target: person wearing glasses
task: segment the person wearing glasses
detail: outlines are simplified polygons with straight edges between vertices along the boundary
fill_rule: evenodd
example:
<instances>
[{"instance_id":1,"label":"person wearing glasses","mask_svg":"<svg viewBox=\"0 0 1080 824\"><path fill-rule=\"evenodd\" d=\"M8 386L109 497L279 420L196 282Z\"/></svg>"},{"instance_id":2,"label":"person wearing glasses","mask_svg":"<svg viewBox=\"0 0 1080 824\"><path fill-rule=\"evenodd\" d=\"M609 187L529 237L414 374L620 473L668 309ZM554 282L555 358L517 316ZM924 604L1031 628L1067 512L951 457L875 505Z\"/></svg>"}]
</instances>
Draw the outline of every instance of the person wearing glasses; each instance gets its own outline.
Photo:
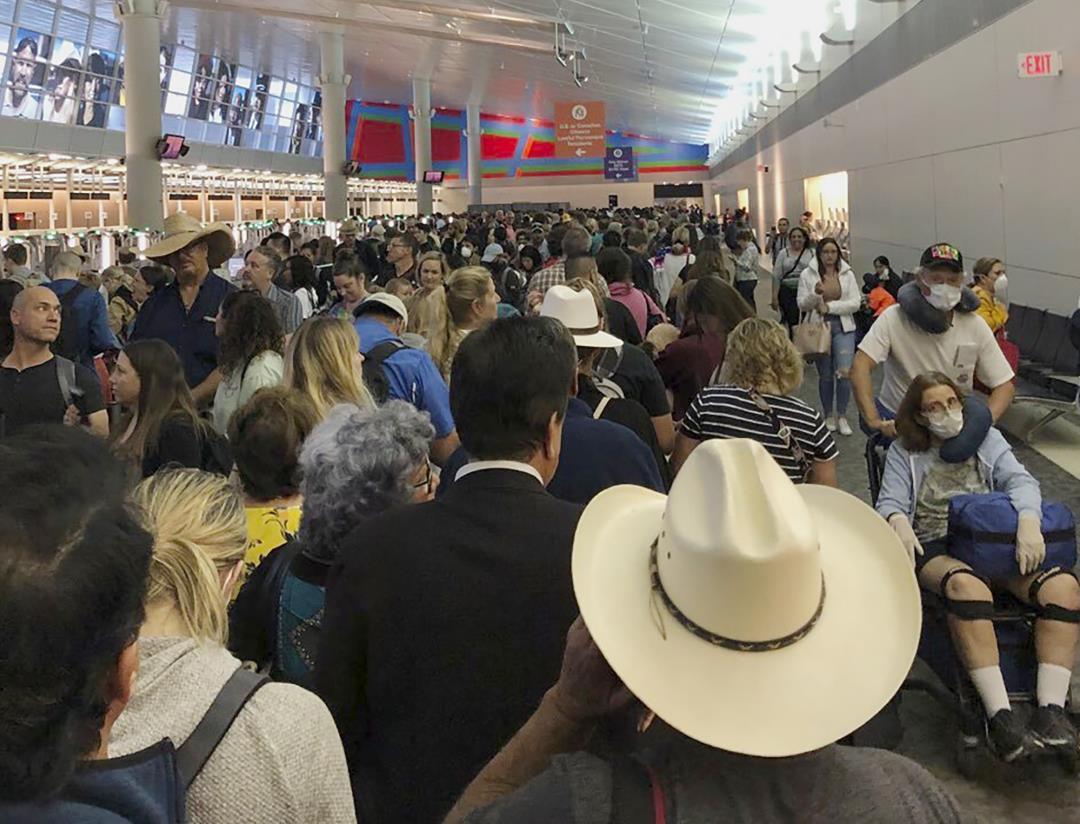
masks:
<instances>
[{"instance_id":1,"label":"person wearing glasses","mask_svg":"<svg viewBox=\"0 0 1080 824\"><path fill-rule=\"evenodd\" d=\"M803 361L781 325L773 321L754 317L741 321L728 336L725 358L715 385L707 386L695 397L682 420L671 461L673 472L677 474L690 455L703 441L716 438L743 438L759 441L795 484L806 482L836 487L838 450L821 414L793 394L802 385Z\"/></svg>"},{"instance_id":2,"label":"person wearing glasses","mask_svg":"<svg viewBox=\"0 0 1080 824\"><path fill-rule=\"evenodd\" d=\"M420 248L415 236L410 232L405 232L388 240L385 251L387 264L384 268L377 284L383 286L392 278L403 278L416 285L417 279L417 259L419 255Z\"/></svg>"},{"instance_id":3,"label":"person wearing glasses","mask_svg":"<svg viewBox=\"0 0 1080 824\"><path fill-rule=\"evenodd\" d=\"M948 627L958 656L982 702L986 717L986 731L992 750L1007 763L1041 749L1075 753L1078 735L1065 710L1080 631L1080 587L1073 572L1056 567L1046 568L1046 543L1042 530L1042 500L1039 482L1021 465L1007 440L996 428L990 427L974 455L958 463L942 457L942 445L964 429L966 407L961 385L938 370L916 375L899 404L895 424L899 439L889 447L876 508L902 541L921 586L943 598L949 613ZM948 553L949 503L957 495L1004 492L1018 514L1015 541L1015 575L990 580ZM991 587L1008 591L1034 607L1040 618L1035 624L1038 705L1028 721L1012 712L993 625L993 596Z\"/></svg>"},{"instance_id":4,"label":"person wearing glasses","mask_svg":"<svg viewBox=\"0 0 1080 824\"><path fill-rule=\"evenodd\" d=\"M427 416L403 401L391 400L379 407L362 409L352 404L339 404L308 435L299 454L303 514L298 533L266 557L243 586L231 611L230 646L236 656L268 668L274 681L287 681L309 688L319 643L326 582L346 537L363 520L403 505L430 501L440 482L427 457L434 430Z\"/></svg>"}]
</instances>

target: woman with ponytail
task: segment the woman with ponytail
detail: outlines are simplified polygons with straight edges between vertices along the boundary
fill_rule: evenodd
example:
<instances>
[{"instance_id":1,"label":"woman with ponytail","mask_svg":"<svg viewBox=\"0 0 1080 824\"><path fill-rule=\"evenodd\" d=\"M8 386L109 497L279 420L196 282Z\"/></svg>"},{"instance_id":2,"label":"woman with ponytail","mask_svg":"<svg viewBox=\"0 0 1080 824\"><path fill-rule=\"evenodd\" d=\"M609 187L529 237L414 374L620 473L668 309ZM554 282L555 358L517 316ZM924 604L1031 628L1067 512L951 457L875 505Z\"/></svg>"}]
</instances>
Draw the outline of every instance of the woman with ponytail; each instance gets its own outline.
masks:
<instances>
[{"instance_id":1,"label":"woman with ponytail","mask_svg":"<svg viewBox=\"0 0 1080 824\"><path fill-rule=\"evenodd\" d=\"M133 698L113 728L109 756L132 754L167 737L178 747L188 738L228 679L242 663L225 649L228 626L226 606L241 577L247 537L247 522L241 496L228 479L193 469L167 469L143 481L134 491L134 502L154 540L146 602L146 616L140 632L139 667ZM343 749L331 716L319 698L291 684L265 684L247 702L186 794L187 817L191 824L231 821L317 822L355 822L355 813Z\"/></svg>"},{"instance_id":2,"label":"woman with ponytail","mask_svg":"<svg viewBox=\"0 0 1080 824\"><path fill-rule=\"evenodd\" d=\"M428 347L431 355L444 378L448 383L453 359L461 342L468 333L482 326L496 318L499 299L491 274L486 268L478 266L468 266L456 270L450 274L445 287L446 312L441 325L432 331Z\"/></svg>"}]
</instances>

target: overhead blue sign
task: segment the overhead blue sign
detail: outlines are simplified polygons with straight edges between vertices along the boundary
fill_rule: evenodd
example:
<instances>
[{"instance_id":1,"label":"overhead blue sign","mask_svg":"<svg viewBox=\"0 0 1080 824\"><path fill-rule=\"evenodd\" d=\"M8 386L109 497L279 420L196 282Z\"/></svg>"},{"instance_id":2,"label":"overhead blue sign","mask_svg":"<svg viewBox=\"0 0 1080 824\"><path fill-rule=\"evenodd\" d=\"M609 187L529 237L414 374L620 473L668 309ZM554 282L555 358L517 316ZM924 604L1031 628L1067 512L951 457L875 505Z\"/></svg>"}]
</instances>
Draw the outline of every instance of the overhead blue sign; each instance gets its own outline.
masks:
<instances>
[{"instance_id":1,"label":"overhead blue sign","mask_svg":"<svg viewBox=\"0 0 1080 824\"><path fill-rule=\"evenodd\" d=\"M629 146L606 147L604 170L604 176L606 180L622 181L636 179L636 172L633 153L633 147Z\"/></svg>"}]
</instances>

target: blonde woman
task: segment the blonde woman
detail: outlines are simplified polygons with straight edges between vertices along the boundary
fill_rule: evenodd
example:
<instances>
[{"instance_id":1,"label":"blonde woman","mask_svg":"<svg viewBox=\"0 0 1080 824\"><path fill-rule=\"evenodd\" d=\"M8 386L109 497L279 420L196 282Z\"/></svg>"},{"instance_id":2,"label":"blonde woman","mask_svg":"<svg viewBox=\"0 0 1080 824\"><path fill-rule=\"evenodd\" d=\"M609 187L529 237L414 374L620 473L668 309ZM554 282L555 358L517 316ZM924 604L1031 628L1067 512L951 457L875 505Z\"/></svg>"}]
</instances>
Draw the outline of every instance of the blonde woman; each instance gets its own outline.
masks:
<instances>
[{"instance_id":1,"label":"blonde woman","mask_svg":"<svg viewBox=\"0 0 1080 824\"><path fill-rule=\"evenodd\" d=\"M419 258L417 265L419 288L406 303L409 316L407 331L419 334L429 341L435 331L444 327L446 322L446 299L444 286L450 275L450 269L445 256L442 252L433 251L426 253Z\"/></svg>"},{"instance_id":2,"label":"blonde woman","mask_svg":"<svg viewBox=\"0 0 1080 824\"><path fill-rule=\"evenodd\" d=\"M980 306L975 312L986 321L995 335L999 334L1008 320L1008 306L1000 300L1000 294L1007 290L1007 279L1004 263L999 259L991 257L982 257L974 265L974 292L980 300Z\"/></svg>"},{"instance_id":3,"label":"blonde woman","mask_svg":"<svg viewBox=\"0 0 1080 824\"><path fill-rule=\"evenodd\" d=\"M671 238L671 248L664 257L662 264L656 271L655 282L656 288L659 294L661 309L666 307L673 287L678 280L678 276L684 268L694 263L696 259L690 250L690 230L685 224L673 230Z\"/></svg>"},{"instance_id":4,"label":"blonde woman","mask_svg":"<svg viewBox=\"0 0 1080 824\"><path fill-rule=\"evenodd\" d=\"M188 738L222 687L242 663L225 649L227 625L226 604L240 577L247 538L247 523L240 495L227 479L192 469L168 470L140 483L133 497L154 540L144 621L139 636L139 670L132 699L112 729L109 755L115 757L137 752L167 737L178 747ZM251 696L186 794L187 820L193 824L230 821L317 822L355 822L355 814L344 752L332 718L318 697L293 685L268 683Z\"/></svg>"},{"instance_id":5,"label":"blonde woman","mask_svg":"<svg viewBox=\"0 0 1080 824\"><path fill-rule=\"evenodd\" d=\"M740 322L727 337L725 357L717 385L704 387L696 396L682 420L671 463L676 474L694 449L704 440L715 438L746 438L759 441L794 482L837 486L836 463L838 449L819 412L791 394L802 384L803 360L790 341L784 328L774 321L752 317Z\"/></svg>"},{"instance_id":6,"label":"blonde woman","mask_svg":"<svg viewBox=\"0 0 1080 824\"><path fill-rule=\"evenodd\" d=\"M440 372L448 383L453 359L461 342L468 333L495 319L499 300L490 272L485 267L465 267L451 272L445 287L446 316L441 326L435 329L429 339L429 352Z\"/></svg>"},{"instance_id":7,"label":"blonde woman","mask_svg":"<svg viewBox=\"0 0 1080 824\"><path fill-rule=\"evenodd\" d=\"M319 420L324 419L331 408L340 403L350 403L363 408L373 407L375 403L363 380L362 366L363 357L359 350L359 339L354 328L347 320L325 316L310 319L302 324L290 340L285 359L284 385L287 389L306 395L314 404Z\"/></svg>"}]
</instances>

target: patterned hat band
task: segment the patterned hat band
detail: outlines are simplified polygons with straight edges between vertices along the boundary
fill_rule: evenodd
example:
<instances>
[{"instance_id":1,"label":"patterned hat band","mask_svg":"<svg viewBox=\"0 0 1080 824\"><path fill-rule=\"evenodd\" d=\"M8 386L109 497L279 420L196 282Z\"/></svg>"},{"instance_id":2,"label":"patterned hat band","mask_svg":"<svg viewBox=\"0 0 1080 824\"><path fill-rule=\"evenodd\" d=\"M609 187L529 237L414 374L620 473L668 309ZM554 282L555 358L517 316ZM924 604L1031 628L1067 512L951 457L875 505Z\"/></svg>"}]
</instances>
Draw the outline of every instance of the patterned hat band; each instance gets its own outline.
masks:
<instances>
[{"instance_id":1,"label":"patterned hat band","mask_svg":"<svg viewBox=\"0 0 1080 824\"><path fill-rule=\"evenodd\" d=\"M663 618L656 604L659 599L666 611L685 629L696 637L709 643L726 649L743 652L765 652L777 650L794 644L808 635L822 614L826 592L823 574L822 578L820 599L816 611L803 626L791 633L782 637L765 641L741 641L716 634L695 623L676 606L664 588L659 574L658 559L659 535L652 544L650 554L650 575L654 617L657 621L662 636L666 639Z\"/></svg>"}]
</instances>

